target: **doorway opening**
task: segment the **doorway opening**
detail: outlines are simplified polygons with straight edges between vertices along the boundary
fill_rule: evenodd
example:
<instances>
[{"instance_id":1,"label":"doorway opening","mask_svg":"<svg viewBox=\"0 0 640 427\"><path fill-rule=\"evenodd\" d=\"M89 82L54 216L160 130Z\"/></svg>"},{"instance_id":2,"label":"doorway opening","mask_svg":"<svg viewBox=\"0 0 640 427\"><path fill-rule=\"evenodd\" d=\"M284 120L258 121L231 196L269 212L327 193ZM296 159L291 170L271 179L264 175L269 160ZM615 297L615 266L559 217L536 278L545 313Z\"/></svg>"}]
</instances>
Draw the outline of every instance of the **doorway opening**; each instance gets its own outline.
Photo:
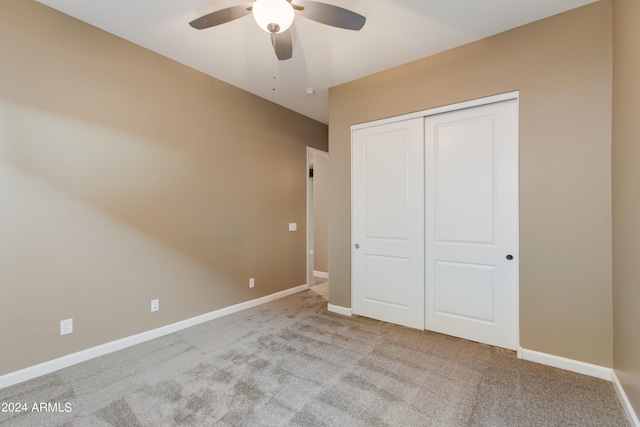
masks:
<instances>
[{"instance_id":1,"label":"doorway opening","mask_svg":"<svg viewBox=\"0 0 640 427\"><path fill-rule=\"evenodd\" d=\"M329 278L328 257L328 206L329 202L328 191L329 184L328 177L328 152L313 148L307 146L307 275L307 283L311 286L322 283L327 282Z\"/></svg>"}]
</instances>

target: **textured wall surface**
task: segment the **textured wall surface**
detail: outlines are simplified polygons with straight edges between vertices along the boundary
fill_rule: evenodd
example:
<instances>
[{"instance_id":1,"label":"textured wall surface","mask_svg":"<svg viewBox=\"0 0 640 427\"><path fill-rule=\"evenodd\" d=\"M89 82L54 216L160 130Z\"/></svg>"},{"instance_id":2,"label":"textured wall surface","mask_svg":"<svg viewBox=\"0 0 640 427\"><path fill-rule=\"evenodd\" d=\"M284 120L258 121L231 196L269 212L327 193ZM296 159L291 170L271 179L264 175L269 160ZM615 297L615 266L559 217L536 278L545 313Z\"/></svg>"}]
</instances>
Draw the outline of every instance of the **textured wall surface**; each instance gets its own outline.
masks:
<instances>
[{"instance_id":1,"label":"textured wall surface","mask_svg":"<svg viewBox=\"0 0 640 427\"><path fill-rule=\"evenodd\" d=\"M633 0L614 0L613 5L614 30L613 35L614 46L613 67L614 71L613 86L613 290L614 323L614 368L637 415L640 415L640 265L640 168L640 78L640 2Z\"/></svg>"},{"instance_id":2,"label":"textured wall surface","mask_svg":"<svg viewBox=\"0 0 640 427\"><path fill-rule=\"evenodd\" d=\"M516 90L520 91L520 344L526 348L608 367L612 366L611 168L612 8L610 1L601 1L470 44L333 88L330 92L330 125L329 132L331 189L330 224L330 302L338 306L351 307L350 234L350 125Z\"/></svg>"},{"instance_id":3,"label":"textured wall surface","mask_svg":"<svg viewBox=\"0 0 640 427\"><path fill-rule=\"evenodd\" d=\"M0 375L60 356L306 283L306 145L327 150L327 126L218 81L32 1L4 0L0 3L0 295L0 343ZM59 320L73 318L75 329L72 335L59 336ZM160 312L150 313L150 299L160 298ZM288 232L288 222L298 222L298 233ZM255 277L256 287L249 290L248 278Z\"/></svg>"}]
</instances>

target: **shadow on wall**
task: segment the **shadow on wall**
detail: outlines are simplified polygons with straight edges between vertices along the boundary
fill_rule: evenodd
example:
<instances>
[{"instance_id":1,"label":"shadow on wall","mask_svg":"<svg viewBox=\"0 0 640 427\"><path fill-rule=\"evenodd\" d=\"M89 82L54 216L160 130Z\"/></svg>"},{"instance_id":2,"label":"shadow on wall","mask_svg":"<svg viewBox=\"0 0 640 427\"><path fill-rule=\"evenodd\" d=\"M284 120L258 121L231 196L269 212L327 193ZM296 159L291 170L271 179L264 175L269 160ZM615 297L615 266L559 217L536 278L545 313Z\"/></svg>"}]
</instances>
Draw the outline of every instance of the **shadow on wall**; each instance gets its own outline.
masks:
<instances>
[{"instance_id":1,"label":"shadow on wall","mask_svg":"<svg viewBox=\"0 0 640 427\"><path fill-rule=\"evenodd\" d=\"M264 170L257 170L256 161L243 161L230 156L214 156L181 147L159 144L131 133L0 101L0 193L6 203L0 213L0 256L2 260L0 283L7 285L0 306L0 321L21 326L2 332L2 343L16 351L2 356L2 375L46 360L305 283L304 228L300 218L304 218L304 146L300 146L300 171L294 170L296 155L276 150L272 146L244 154L265 162ZM63 344L53 326L68 316L76 319L77 331ZM162 310L157 317L148 318L150 298L160 298ZM289 233L286 227L290 221L300 222L302 233ZM256 290L245 287L248 277L257 277ZM271 179L260 178L268 169ZM271 225L282 223L282 231Z\"/></svg>"},{"instance_id":2,"label":"shadow on wall","mask_svg":"<svg viewBox=\"0 0 640 427\"><path fill-rule=\"evenodd\" d=\"M291 204L284 200L295 190L286 186L296 186L291 167L285 164L260 171L256 170L254 161L241 161L242 155L219 155L158 143L138 135L37 110L0 103L0 122L2 126L1 152L4 159L46 182L111 215L129 227L133 227L208 266L223 275L238 279L239 273L247 269L247 258L264 255L283 233L264 229L264 225L281 217L284 224L288 224ZM246 158L258 155L265 163L271 164L275 161L265 148L262 153L245 153ZM271 180L260 179L260 172L281 176ZM244 204L246 209L234 209Z\"/></svg>"}]
</instances>

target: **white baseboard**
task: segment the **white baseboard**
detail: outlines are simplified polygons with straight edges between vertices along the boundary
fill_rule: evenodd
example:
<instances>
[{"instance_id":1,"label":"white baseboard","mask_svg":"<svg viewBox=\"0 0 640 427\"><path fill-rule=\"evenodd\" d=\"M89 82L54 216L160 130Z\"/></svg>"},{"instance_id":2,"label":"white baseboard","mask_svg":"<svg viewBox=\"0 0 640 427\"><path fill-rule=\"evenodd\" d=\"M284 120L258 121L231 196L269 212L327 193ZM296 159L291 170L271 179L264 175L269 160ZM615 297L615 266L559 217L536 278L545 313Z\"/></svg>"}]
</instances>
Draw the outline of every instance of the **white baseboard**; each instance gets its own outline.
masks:
<instances>
[{"instance_id":1,"label":"white baseboard","mask_svg":"<svg viewBox=\"0 0 640 427\"><path fill-rule=\"evenodd\" d=\"M626 394L613 369L570 359L518 347L517 353L517 357L526 360L590 376L612 382L629 421L632 427L640 427L640 423L639 419L626 395Z\"/></svg>"},{"instance_id":2,"label":"white baseboard","mask_svg":"<svg viewBox=\"0 0 640 427\"><path fill-rule=\"evenodd\" d=\"M313 270L313 276L315 277L324 278L328 279L329 278L329 274L328 272L324 272Z\"/></svg>"},{"instance_id":3,"label":"white baseboard","mask_svg":"<svg viewBox=\"0 0 640 427\"><path fill-rule=\"evenodd\" d=\"M129 347L185 329L196 325L282 298L309 289L309 285L305 284L269 295L227 307L162 327L120 339L45 362L17 371L0 376L0 389L26 381L88 360L95 358Z\"/></svg>"},{"instance_id":4,"label":"white baseboard","mask_svg":"<svg viewBox=\"0 0 640 427\"><path fill-rule=\"evenodd\" d=\"M519 347L517 353L518 358L574 372L610 381L612 381L613 370L610 368L600 366L553 355L526 349Z\"/></svg>"},{"instance_id":5,"label":"white baseboard","mask_svg":"<svg viewBox=\"0 0 640 427\"><path fill-rule=\"evenodd\" d=\"M345 316L351 317L353 314L352 308L347 308L335 305L328 303L327 306L327 310L330 312L338 314Z\"/></svg>"},{"instance_id":6,"label":"white baseboard","mask_svg":"<svg viewBox=\"0 0 640 427\"><path fill-rule=\"evenodd\" d=\"M632 427L640 427L640 421L631 404L614 370L612 374L612 381L617 394L624 409L627 415L628 419Z\"/></svg>"}]
</instances>

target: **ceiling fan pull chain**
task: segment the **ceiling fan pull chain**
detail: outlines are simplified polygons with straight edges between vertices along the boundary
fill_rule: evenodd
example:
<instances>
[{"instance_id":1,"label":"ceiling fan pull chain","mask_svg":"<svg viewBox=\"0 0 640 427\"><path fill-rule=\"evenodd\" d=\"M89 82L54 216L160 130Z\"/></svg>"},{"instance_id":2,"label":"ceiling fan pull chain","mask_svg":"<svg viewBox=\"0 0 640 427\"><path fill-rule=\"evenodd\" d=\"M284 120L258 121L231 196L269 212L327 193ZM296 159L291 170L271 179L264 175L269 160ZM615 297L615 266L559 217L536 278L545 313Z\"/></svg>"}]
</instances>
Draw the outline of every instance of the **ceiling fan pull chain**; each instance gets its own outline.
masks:
<instances>
[{"instance_id":1,"label":"ceiling fan pull chain","mask_svg":"<svg viewBox=\"0 0 640 427\"><path fill-rule=\"evenodd\" d=\"M276 72L276 62L277 60L274 55L274 58L273 62L274 64L273 79L272 91L275 91L276 89L276 81L277 77Z\"/></svg>"},{"instance_id":2,"label":"ceiling fan pull chain","mask_svg":"<svg viewBox=\"0 0 640 427\"><path fill-rule=\"evenodd\" d=\"M273 59L273 74L272 87L272 91L276 90L277 68L277 61L278 61L277 57L275 53L276 52L276 48L277 40L274 32L271 33L273 48L274 46L274 53L272 57Z\"/></svg>"}]
</instances>

